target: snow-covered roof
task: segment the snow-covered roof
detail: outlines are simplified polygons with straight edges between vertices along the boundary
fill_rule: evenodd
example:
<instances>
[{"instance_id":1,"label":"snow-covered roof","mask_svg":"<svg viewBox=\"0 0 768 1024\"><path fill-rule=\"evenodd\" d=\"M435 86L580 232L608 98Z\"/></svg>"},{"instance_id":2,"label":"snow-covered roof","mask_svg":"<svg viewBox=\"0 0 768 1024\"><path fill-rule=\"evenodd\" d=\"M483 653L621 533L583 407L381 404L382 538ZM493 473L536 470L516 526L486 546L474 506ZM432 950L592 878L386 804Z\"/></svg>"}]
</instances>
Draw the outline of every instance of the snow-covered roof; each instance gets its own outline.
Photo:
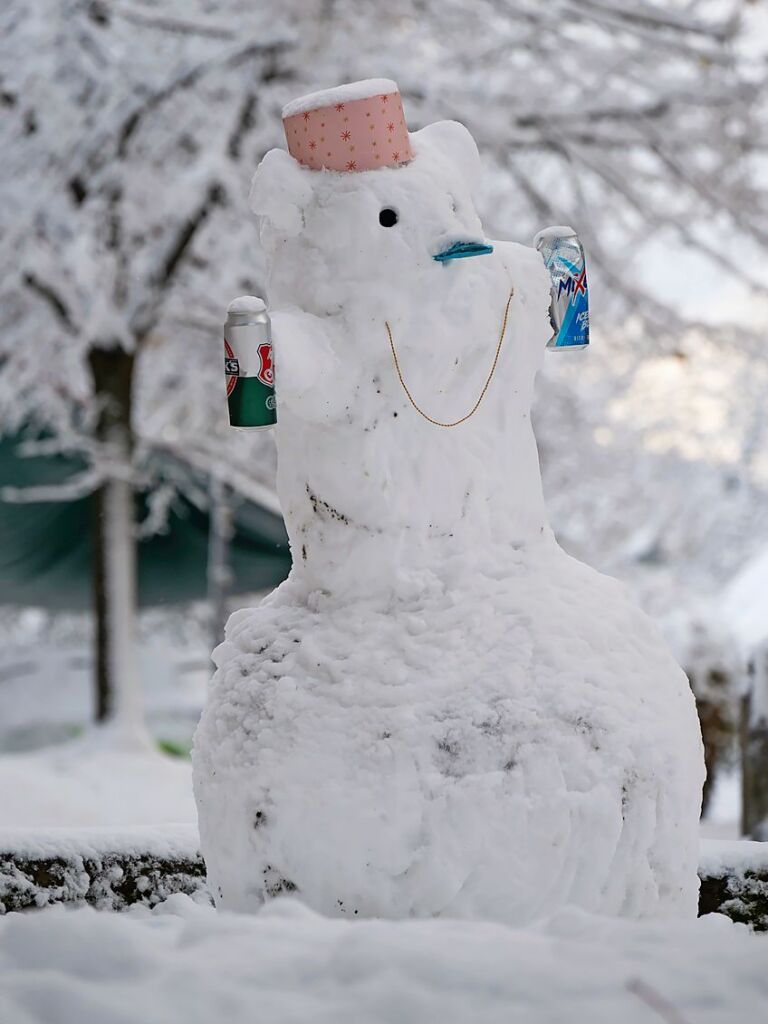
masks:
<instances>
[{"instance_id":1,"label":"snow-covered roof","mask_svg":"<svg viewBox=\"0 0 768 1024\"><path fill-rule=\"evenodd\" d=\"M287 118L297 114L319 108L366 98L377 95L386 94L399 91L396 83L390 79L378 78L372 78L342 85L332 88L304 95L286 104L282 110L282 117Z\"/></svg>"}]
</instances>

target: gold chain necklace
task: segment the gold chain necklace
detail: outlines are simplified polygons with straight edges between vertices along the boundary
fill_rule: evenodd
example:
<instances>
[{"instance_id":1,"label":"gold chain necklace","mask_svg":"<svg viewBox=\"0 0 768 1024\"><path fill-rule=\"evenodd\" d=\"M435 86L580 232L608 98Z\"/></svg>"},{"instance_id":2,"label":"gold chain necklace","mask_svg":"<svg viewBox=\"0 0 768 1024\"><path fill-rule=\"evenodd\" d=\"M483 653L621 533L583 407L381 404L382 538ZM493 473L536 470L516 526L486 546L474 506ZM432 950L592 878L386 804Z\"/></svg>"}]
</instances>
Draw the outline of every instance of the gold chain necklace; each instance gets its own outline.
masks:
<instances>
[{"instance_id":1,"label":"gold chain necklace","mask_svg":"<svg viewBox=\"0 0 768 1024\"><path fill-rule=\"evenodd\" d=\"M501 330L492 365L479 397L470 411L462 417L452 422L444 422L434 419L422 410L416 402L405 382L400 366L389 322L385 320L385 325L387 332L397 375L405 393L414 409L426 420L436 426L447 428L455 427L469 419L478 409L486 394L496 369L500 354L506 330L509 309L514 292L513 287L506 302Z\"/></svg>"}]
</instances>

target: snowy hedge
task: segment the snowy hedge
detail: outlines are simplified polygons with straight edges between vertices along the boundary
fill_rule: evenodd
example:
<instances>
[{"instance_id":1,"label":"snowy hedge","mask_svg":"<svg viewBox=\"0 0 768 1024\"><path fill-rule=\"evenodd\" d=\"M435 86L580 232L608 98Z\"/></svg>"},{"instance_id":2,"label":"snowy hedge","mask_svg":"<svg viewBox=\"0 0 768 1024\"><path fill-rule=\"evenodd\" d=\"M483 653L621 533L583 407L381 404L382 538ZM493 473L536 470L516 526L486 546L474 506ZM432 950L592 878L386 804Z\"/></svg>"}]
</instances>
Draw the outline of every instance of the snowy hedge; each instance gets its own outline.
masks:
<instances>
[{"instance_id":1,"label":"snowy hedge","mask_svg":"<svg viewBox=\"0 0 768 1024\"><path fill-rule=\"evenodd\" d=\"M96 828L38 830L0 830L0 913L43 906L54 903L87 903L103 909L120 910L132 904L155 905L174 893L181 893L207 900L204 863L200 854L196 827L180 825L116 830ZM768 931L768 843L713 840L702 842L699 872L701 880L699 914L722 913L759 931Z\"/></svg>"},{"instance_id":2,"label":"snowy hedge","mask_svg":"<svg viewBox=\"0 0 768 1024\"><path fill-rule=\"evenodd\" d=\"M728 841L702 841L699 863L699 874L701 881L699 904L699 915L719 912L738 922L749 924L757 931L768 931L768 842L757 842L744 840Z\"/></svg>"},{"instance_id":3,"label":"snowy hedge","mask_svg":"<svg viewBox=\"0 0 768 1024\"><path fill-rule=\"evenodd\" d=\"M40 907L53 903L88 903L100 908L118 910L133 904L155 905L170 895L179 892L192 895L205 893L205 865L199 852L196 828L192 826L165 826L139 829L108 829L92 828L36 830L0 830L0 912Z\"/></svg>"}]
</instances>

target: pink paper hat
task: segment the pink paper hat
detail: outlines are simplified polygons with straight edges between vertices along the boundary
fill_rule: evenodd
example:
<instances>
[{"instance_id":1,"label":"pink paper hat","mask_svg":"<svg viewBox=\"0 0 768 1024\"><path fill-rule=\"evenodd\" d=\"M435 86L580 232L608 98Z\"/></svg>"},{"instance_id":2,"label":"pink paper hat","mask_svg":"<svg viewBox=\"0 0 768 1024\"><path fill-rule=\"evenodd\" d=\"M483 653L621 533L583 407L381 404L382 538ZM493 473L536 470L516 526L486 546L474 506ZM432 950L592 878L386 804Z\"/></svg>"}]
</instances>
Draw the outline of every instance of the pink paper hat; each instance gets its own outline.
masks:
<instances>
[{"instance_id":1,"label":"pink paper hat","mask_svg":"<svg viewBox=\"0 0 768 1024\"><path fill-rule=\"evenodd\" d=\"M303 165L313 170L362 171L404 164L413 158L399 90L395 82L387 79L369 79L310 94L293 101L284 107L282 115L289 153Z\"/></svg>"}]
</instances>

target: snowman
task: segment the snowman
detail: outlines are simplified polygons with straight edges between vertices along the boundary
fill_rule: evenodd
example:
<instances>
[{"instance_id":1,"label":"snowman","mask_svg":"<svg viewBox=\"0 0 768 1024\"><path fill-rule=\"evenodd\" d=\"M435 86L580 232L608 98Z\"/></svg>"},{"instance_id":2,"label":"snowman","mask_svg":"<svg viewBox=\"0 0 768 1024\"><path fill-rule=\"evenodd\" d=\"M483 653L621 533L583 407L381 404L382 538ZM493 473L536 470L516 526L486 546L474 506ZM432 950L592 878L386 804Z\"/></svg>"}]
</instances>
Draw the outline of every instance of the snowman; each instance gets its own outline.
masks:
<instances>
[{"instance_id":1,"label":"snowman","mask_svg":"<svg viewBox=\"0 0 768 1024\"><path fill-rule=\"evenodd\" d=\"M232 614L194 745L194 779L202 846L214 899L224 909L252 911L273 897L290 892L324 915L390 917L467 916L521 923L566 904L625 917L695 915L697 903L697 829L703 771L701 738L689 684L650 621L632 604L622 586L563 553L547 523L530 413L535 379L550 335L548 275L535 249L486 239L472 199L480 169L476 144L462 124L444 121L409 134L396 84L370 79L304 97L283 110L288 150L269 151L256 172L251 195L268 264L278 406L278 489L294 563L289 578L259 605Z\"/></svg>"}]
</instances>

